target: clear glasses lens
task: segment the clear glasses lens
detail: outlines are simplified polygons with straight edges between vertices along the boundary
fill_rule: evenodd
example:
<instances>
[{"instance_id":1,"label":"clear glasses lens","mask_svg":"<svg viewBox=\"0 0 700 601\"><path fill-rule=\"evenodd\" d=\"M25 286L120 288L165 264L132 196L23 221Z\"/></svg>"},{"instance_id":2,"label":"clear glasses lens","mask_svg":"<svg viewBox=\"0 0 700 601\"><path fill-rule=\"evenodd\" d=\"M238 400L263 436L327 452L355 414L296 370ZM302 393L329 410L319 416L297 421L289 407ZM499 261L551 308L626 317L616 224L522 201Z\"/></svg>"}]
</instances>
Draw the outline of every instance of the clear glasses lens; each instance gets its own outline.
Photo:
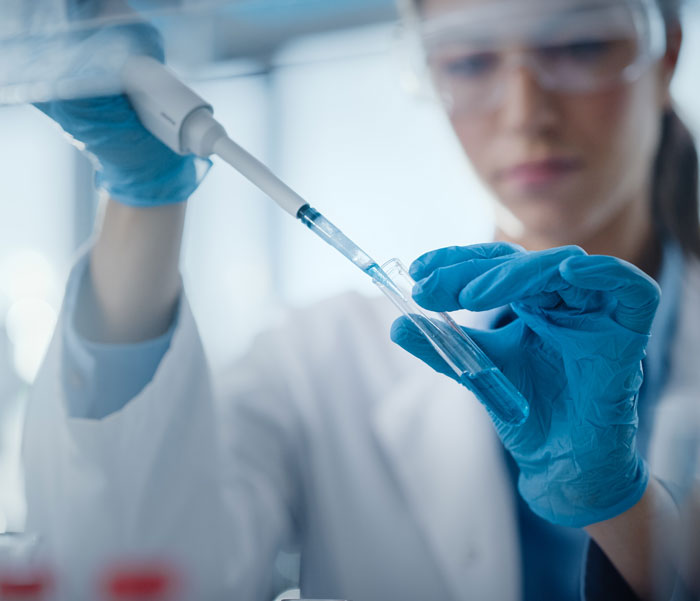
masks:
<instances>
[{"instance_id":1,"label":"clear glasses lens","mask_svg":"<svg viewBox=\"0 0 700 601\"><path fill-rule=\"evenodd\" d=\"M503 20L509 18L506 12L498 22L491 14L488 19L470 21L468 11L454 19L447 19L445 15L433 22L425 22L424 41L428 65L439 94L452 112L478 112L494 107L504 95L509 73L522 66L528 68L543 88L559 92L581 93L599 90L633 79L659 55L659 44L652 34L659 27L650 21L661 16L652 14L644 3L615 1L556 12L548 3L549 10L520 19L514 14L515 23L504 24Z\"/></svg>"}]
</instances>

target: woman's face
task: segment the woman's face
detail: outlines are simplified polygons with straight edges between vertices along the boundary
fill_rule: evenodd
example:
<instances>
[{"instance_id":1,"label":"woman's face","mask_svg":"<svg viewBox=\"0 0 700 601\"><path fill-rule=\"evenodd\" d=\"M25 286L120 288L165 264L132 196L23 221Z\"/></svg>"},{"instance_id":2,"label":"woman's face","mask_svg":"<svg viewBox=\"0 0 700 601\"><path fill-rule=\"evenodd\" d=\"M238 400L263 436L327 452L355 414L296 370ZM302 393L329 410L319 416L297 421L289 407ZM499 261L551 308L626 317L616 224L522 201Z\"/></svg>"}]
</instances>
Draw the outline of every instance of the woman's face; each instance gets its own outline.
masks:
<instances>
[{"instance_id":1,"label":"woman's face","mask_svg":"<svg viewBox=\"0 0 700 601\"><path fill-rule=\"evenodd\" d=\"M487 110L475 113L454 111L451 118L452 125L465 151L480 176L496 196L499 207L496 213L497 225L506 236L523 242L537 240L549 245L574 243L582 245L622 213L636 205L636 210L649 211L649 191L652 167L659 141L661 116L666 101L669 76L659 62L632 83L618 83L603 90L571 93L544 89L529 68L519 63L504 74L505 93L501 102ZM457 6L472 5L491 0L427 0L424 6L426 14Z\"/></svg>"}]
</instances>

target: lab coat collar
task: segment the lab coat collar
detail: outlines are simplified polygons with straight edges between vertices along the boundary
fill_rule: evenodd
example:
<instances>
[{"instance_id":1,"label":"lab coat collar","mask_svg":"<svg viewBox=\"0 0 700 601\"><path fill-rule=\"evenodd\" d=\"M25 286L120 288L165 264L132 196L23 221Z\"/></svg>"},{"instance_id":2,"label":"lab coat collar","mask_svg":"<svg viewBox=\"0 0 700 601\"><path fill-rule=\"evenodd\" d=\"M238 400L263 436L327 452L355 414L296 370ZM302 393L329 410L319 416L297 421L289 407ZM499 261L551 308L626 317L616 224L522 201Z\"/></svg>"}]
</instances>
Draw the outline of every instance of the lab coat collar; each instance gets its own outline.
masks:
<instances>
[{"instance_id":1,"label":"lab coat collar","mask_svg":"<svg viewBox=\"0 0 700 601\"><path fill-rule=\"evenodd\" d=\"M700 404L697 399L700 386L700 370L698 370L697 349L700 332L700 260L693 257L684 257L677 321L673 343L665 352L670 353L669 366L663 390L658 392L660 398L654 407L653 424L647 455L651 473L681 493L691 483L693 475L696 479L700 478L700 449L697 444L697 429L700 422ZM662 293L668 293L661 280Z\"/></svg>"},{"instance_id":2,"label":"lab coat collar","mask_svg":"<svg viewBox=\"0 0 700 601\"><path fill-rule=\"evenodd\" d=\"M373 422L376 437L399 486L424 533L425 539L456 599L497 598L502 601L519 598L520 570L513 491L507 477L501 448L488 416L474 396L453 380L437 374L416 359L414 369L397 383L375 408Z\"/></svg>"},{"instance_id":3,"label":"lab coat collar","mask_svg":"<svg viewBox=\"0 0 700 601\"><path fill-rule=\"evenodd\" d=\"M671 240L664 242L662 265L657 279L662 293L658 309L652 325L650 338L646 351L646 357L643 362L644 368L644 379L639 397L639 419L638 446L642 452L646 453L654 420L654 412L666 389L672 366L671 349L677 337L678 318L684 291L684 282L686 278L687 266L681 249L677 242Z\"/></svg>"}]
</instances>

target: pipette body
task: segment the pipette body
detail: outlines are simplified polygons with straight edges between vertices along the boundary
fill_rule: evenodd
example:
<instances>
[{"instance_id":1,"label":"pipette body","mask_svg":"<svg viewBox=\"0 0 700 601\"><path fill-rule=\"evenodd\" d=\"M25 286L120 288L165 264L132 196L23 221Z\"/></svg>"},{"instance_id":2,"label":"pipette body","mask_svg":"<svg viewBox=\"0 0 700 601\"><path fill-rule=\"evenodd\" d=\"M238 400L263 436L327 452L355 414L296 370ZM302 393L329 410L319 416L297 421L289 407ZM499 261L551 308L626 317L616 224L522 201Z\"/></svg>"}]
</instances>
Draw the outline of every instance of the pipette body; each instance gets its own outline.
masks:
<instances>
[{"instance_id":1,"label":"pipette body","mask_svg":"<svg viewBox=\"0 0 700 601\"><path fill-rule=\"evenodd\" d=\"M149 56L134 56L127 61L122 73L125 90L143 125L155 136L175 152L182 155L193 154L204 158L217 155L264 192L284 210L296 219L300 209L308 203L292 190L261 162L233 141L227 134L223 126L213 117L213 107L183 83L163 64Z\"/></svg>"},{"instance_id":2,"label":"pipette body","mask_svg":"<svg viewBox=\"0 0 700 601\"><path fill-rule=\"evenodd\" d=\"M143 125L171 149L180 154L193 154L205 158L216 154L266 194L291 216L299 219L316 234L336 249L364 272L381 277L381 271L376 262L329 221L279 178L266 166L230 138L223 126L214 119L212 106L184 84L164 65L151 57L135 56L127 61L123 71L123 78L126 91Z\"/></svg>"}]
</instances>

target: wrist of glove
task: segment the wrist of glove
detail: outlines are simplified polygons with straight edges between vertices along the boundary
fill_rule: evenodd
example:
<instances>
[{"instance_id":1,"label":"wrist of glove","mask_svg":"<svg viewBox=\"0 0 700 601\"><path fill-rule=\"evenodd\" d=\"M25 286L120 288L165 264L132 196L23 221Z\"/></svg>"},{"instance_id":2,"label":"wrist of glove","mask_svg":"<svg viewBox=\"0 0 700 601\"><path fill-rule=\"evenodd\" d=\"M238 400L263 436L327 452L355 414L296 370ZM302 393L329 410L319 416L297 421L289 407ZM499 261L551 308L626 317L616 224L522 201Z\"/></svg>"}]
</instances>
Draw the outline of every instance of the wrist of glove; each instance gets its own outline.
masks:
<instances>
[{"instance_id":1,"label":"wrist of glove","mask_svg":"<svg viewBox=\"0 0 700 601\"><path fill-rule=\"evenodd\" d=\"M128 99L122 94L73 100L59 100L36 104L37 108L53 119L90 158L96 170L95 183L117 201L134 206L152 206L184 201L193 193L211 166L211 161L193 156L181 156L169 149L142 126ZM78 42L73 54L75 58L67 69L68 76L75 79L94 77L96 81L106 81L111 77L118 77L121 66L128 57L136 53L147 54L163 61L162 44L158 32L149 24L142 23L104 29ZM105 73L108 64L111 72Z\"/></svg>"},{"instance_id":2,"label":"wrist of glove","mask_svg":"<svg viewBox=\"0 0 700 601\"><path fill-rule=\"evenodd\" d=\"M648 481L648 471L636 448L637 396L643 379L641 364L659 297L657 284L636 268L615 258L587 256L580 248L566 247L531 254L508 244L492 244L473 247L455 247L426 254L412 265L412 274L418 282L413 295L418 303L432 310L468 309L480 311L509 305L513 319L504 327L485 331L464 328L531 403L529 420L519 426L507 425L491 414L498 434L520 468L519 491L535 513L556 524L579 527L614 517L635 504L642 497ZM443 374L453 375L449 368L406 319L398 319L391 330L393 340Z\"/></svg>"},{"instance_id":3,"label":"wrist of glove","mask_svg":"<svg viewBox=\"0 0 700 601\"><path fill-rule=\"evenodd\" d=\"M624 452L608 457L605 463L600 465L587 465L585 469L579 468L577 454L551 461L547 470L522 467L518 481L518 490L533 512L552 523L569 527L583 527L613 518L635 505L642 497L648 485L649 475L646 463L632 448L629 452Z\"/></svg>"}]
</instances>

